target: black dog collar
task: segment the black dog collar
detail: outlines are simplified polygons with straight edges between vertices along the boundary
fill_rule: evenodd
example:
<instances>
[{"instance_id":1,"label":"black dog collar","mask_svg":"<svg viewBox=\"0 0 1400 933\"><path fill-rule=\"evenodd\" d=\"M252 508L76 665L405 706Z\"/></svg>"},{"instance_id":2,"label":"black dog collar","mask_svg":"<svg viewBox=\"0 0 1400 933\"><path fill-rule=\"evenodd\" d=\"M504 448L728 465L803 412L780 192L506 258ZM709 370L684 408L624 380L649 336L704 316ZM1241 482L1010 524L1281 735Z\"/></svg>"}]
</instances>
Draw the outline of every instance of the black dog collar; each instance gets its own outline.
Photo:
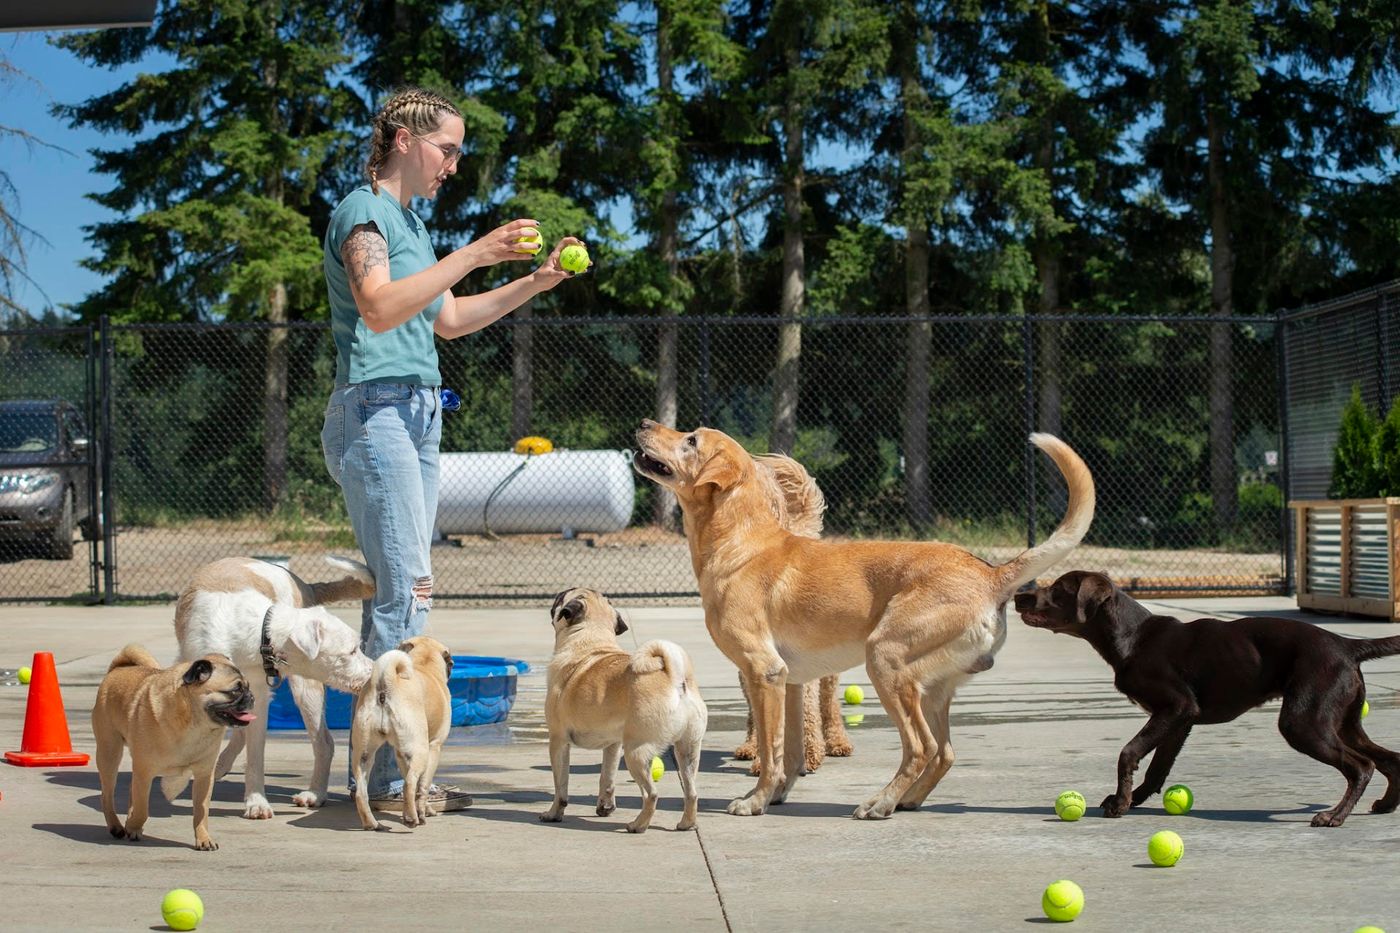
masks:
<instances>
[{"instance_id":1,"label":"black dog collar","mask_svg":"<svg viewBox=\"0 0 1400 933\"><path fill-rule=\"evenodd\" d=\"M273 611L275 605L269 605L262 622L261 633L260 653L263 667L268 685L275 690L279 686L282 678L277 669L277 665L281 660L271 642L270 631L270 622Z\"/></svg>"}]
</instances>

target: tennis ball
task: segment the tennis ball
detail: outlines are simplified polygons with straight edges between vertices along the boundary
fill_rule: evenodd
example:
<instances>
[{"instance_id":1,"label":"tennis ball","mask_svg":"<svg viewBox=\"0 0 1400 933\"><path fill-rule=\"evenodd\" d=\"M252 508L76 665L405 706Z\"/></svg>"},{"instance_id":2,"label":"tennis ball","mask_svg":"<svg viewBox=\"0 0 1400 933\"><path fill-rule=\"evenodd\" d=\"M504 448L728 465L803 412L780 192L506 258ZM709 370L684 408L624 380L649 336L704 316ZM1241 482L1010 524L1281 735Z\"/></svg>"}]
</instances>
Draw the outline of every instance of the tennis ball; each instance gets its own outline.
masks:
<instances>
[{"instance_id":1,"label":"tennis ball","mask_svg":"<svg viewBox=\"0 0 1400 933\"><path fill-rule=\"evenodd\" d=\"M1363 700L1363 704L1360 715L1362 719L1366 718L1369 714L1369 704L1367 700ZM22 669L22 672L26 670L28 669Z\"/></svg>"},{"instance_id":2,"label":"tennis ball","mask_svg":"<svg viewBox=\"0 0 1400 933\"><path fill-rule=\"evenodd\" d=\"M542 249L543 242L537 230L533 232L516 238L515 242L516 244L514 252L536 254Z\"/></svg>"},{"instance_id":3,"label":"tennis ball","mask_svg":"<svg viewBox=\"0 0 1400 933\"><path fill-rule=\"evenodd\" d=\"M18 683L28 685L31 681L32 673L31 668L27 666L23 666L18 669Z\"/></svg>"},{"instance_id":4,"label":"tennis ball","mask_svg":"<svg viewBox=\"0 0 1400 933\"><path fill-rule=\"evenodd\" d=\"M1081 912L1084 906L1084 895L1082 889L1074 882L1067 880L1059 880L1047 886L1042 897L1042 910L1049 919L1061 922L1073 921Z\"/></svg>"},{"instance_id":5,"label":"tennis ball","mask_svg":"<svg viewBox=\"0 0 1400 933\"><path fill-rule=\"evenodd\" d=\"M1150 839L1148 846L1148 856L1156 866L1169 867L1175 865L1184 853L1184 842L1177 833L1167 830L1156 832Z\"/></svg>"},{"instance_id":6,"label":"tennis ball","mask_svg":"<svg viewBox=\"0 0 1400 933\"><path fill-rule=\"evenodd\" d=\"M559 255L559 266L567 271L575 274L584 272L592 265L589 255L585 247L576 244L572 244L563 248Z\"/></svg>"},{"instance_id":7,"label":"tennis ball","mask_svg":"<svg viewBox=\"0 0 1400 933\"><path fill-rule=\"evenodd\" d=\"M173 889L164 896L161 906L162 915L167 925L175 930L182 931L195 930L204 917L204 907L200 898L195 892L187 889Z\"/></svg>"},{"instance_id":8,"label":"tennis ball","mask_svg":"<svg viewBox=\"0 0 1400 933\"><path fill-rule=\"evenodd\" d=\"M1194 795L1187 785L1178 784L1170 787L1163 793L1163 806L1167 813L1174 815L1184 815L1190 811L1194 802Z\"/></svg>"},{"instance_id":9,"label":"tennis ball","mask_svg":"<svg viewBox=\"0 0 1400 933\"><path fill-rule=\"evenodd\" d=\"M659 781L665 773L664 763L659 756L654 756L650 765L650 773L653 781Z\"/></svg>"},{"instance_id":10,"label":"tennis ball","mask_svg":"<svg viewBox=\"0 0 1400 933\"><path fill-rule=\"evenodd\" d=\"M1353 933L1385 933L1384 929L1374 926L1364 926L1356 929Z\"/></svg>"},{"instance_id":11,"label":"tennis ball","mask_svg":"<svg viewBox=\"0 0 1400 933\"><path fill-rule=\"evenodd\" d=\"M864 698L863 690L859 685L853 684L847 686L844 691L844 702L849 705L858 705L862 703Z\"/></svg>"},{"instance_id":12,"label":"tennis ball","mask_svg":"<svg viewBox=\"0 0 1400 933\"><path fill-rule=\"evenodd\" d=\"M1062 820L1071 822L1079 820L1084 814L1086 810L1086 800L1078 791L1068 790L1061 793L1055 801L1055 812Z\"/></svg>"}]
</instances>

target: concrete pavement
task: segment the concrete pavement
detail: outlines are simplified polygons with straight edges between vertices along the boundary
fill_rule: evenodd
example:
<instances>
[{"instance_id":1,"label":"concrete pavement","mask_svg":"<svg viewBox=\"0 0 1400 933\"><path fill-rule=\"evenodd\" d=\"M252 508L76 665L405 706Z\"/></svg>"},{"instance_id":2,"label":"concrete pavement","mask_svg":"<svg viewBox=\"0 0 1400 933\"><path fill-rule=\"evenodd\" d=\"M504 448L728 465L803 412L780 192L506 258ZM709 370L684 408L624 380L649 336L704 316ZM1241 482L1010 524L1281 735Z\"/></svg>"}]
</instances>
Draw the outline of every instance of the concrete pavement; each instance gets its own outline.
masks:
<instances>
[{"instance_id":1,"label":"concrete pavement","mask_svg":"<svg viewBox=\"0 0 1400 933\"><path fill-rule=\"evenodd\" d=\"M638 641L668 637L690 650L711 715L702 768L699 832L677 834L678 786L671 772L662 781L662 809L648 834L630 837L621 829L640 804L633 785L620 773L616 814L593 816L599 753L575 750L570 808L562 825L539 824L551 787L541 710L551 633L543 606L536 610L435 609L432 630L459 654L509 655L530 661L508 724L454 731L438 778L461 784L477 798L473 809L436 818L413 832L364 833L343 790L344 733L339 733L331 803L319 811L297 810L288 801L309 775L311 751L301 732L273 732L268 751L268 782L277 817L268 823L241 820L241 769L217 787L211 829L220 851L194 852L187 795L168 806L156 792L144 842L113 841L103 827L93 767L44 770L0 766L0 927L16 929L162 929L159 897L174 886L196 889L207 907L203 930L408 928L469 930L833 930L850 929L1017 930L1041 921L1040 892L1048 882L1069 877L1086 892L1086 908L1072 929L1090 931L1350 931L1366 923L1400 932L1400 816L1367 812L1384 785L1379 775L1343 829L1318 831L1307 825L1312 813L1336 802L1345 786L1336 771L1293 752L1275 730L1276 704L1193 734L1170 779L1193 787L1197 808L1184 818L1164 815L1158 798L1119 821L1099 818L1096 804L1111 788L1117 752L1145 718L1113 689L1109 668L1082 642L1028 629L1016 621L994 668L966 686L953 706L954 768L923 809L881 822L854 822L850 811L893 774L900 746L861 669L843 679L867 686L851 759L832 759L799 783L788 803L757 819L728 816L724 804L751 787L746 765L729 757L744 728L744 707L732 667L709 642L698 608L624 609ZM172 606L139 607L0 607L0 669L27 664L35 649L54 651L75 747L92 752L88 718L97 683L114 653L131 640L173 660ZM1400 748L1400 657L1367 664L1371 736ZM1286 599L1159 601L1156 607L1188 617L1292 610ZM20 748L26 688L0 685L0 751ZM1146 858L1147 837L1164 827L1182 834L1187 854L1174 869L1155 869ZM1072 787L1091 801L1090 814L1073 825L1054 818L1054 796ZM1309 616L1329 628L1358 636L1392 634L1383 623ZM347 605L336 612L355 626L359 611Z\"/></svg>"}]
</instances>

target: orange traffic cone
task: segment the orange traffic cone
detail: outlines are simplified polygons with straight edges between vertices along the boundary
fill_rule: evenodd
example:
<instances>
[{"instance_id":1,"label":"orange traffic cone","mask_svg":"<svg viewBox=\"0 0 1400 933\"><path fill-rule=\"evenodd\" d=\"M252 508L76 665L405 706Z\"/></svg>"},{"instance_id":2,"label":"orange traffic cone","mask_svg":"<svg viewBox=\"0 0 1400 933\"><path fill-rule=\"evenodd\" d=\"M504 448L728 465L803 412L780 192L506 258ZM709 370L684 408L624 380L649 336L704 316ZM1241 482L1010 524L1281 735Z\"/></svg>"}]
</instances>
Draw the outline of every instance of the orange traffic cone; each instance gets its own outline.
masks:
<instances>
[{"instance_id":1,"label":"orange traffic cone","mask_svg":"<svg viewBox=\"0 0 1400 933\"><path fill-rule=\"evenodd\" d=\"M52 652L38 652L34 655L21 751L6 751L4 758L12 764L31 767L86 765L90 759L86 753L73 753Z\"/></svg>"}]
</instances>

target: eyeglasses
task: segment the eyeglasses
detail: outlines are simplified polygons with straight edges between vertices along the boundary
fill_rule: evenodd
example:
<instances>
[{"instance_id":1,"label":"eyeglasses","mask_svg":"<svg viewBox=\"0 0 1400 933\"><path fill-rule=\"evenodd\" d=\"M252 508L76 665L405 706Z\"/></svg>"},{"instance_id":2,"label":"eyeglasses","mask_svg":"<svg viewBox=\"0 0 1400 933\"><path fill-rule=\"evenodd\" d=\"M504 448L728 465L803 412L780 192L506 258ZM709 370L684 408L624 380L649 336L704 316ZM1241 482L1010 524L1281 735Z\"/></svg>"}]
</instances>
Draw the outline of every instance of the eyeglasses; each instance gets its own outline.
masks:
<instances>
[{"instance_id":1,"label":"eyeglasses","mask_svg":"<svg viewBox=\"0 0 1400 933\"><path fill-rule=\"evenodd\" d=\"M455 165L463 154L460 147L452 144L442 144L428 139L413 132L401 124L392 124L408 131L410 135L438 149L443 153L443 165Z\"/></svg>"}]
</instances>

